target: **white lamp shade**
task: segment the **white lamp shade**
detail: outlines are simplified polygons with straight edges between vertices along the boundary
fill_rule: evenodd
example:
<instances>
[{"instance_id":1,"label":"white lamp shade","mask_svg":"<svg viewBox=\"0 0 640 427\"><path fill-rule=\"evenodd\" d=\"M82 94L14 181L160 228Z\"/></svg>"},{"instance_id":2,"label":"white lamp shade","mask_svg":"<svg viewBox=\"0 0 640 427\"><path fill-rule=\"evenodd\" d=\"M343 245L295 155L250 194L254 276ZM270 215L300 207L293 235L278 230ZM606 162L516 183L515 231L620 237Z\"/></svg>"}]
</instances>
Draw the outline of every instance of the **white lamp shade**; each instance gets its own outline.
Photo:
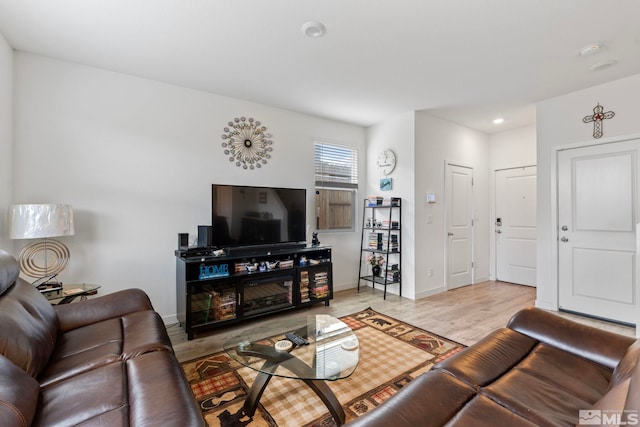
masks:
<instances>
[{"instance_id":1,"label":"white lamp shade","mask_svg":"<svg viewBox=\"0 0 640 427\"><path fill-rule=\"evenodd\" d=\"M24 204L20 205L10 205L8 211L8 217L9 239L21 239L44 238L73 235L75 231L74 226L73 211L71 205L61 204Z\"/></svg>"}]
</instances>

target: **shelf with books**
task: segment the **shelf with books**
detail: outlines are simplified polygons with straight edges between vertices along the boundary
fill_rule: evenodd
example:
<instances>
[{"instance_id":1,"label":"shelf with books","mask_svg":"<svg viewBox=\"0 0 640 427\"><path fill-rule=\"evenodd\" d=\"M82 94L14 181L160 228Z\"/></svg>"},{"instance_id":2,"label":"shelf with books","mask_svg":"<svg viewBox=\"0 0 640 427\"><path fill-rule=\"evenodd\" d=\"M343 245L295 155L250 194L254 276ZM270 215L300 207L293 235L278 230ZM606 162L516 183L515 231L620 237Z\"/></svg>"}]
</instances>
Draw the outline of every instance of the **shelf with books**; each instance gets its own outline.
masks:
<instances>
[{"instance_id":1,"label":"shelf with books","mask_svg":"<svg viewBox=\"0 0 640 427\"><path fill-rule=\"evenodd\" d=\"M401 275L401 222L402 218L401 209L401 198L393 197L386 199L375 195L364 200L359 272L358 277L358 292L362 280L374 287L381 284L384 288L384 298L386 299L387 288L390 284L398 287L398 295L402 296Z\"/></svg>"}]
</instances>

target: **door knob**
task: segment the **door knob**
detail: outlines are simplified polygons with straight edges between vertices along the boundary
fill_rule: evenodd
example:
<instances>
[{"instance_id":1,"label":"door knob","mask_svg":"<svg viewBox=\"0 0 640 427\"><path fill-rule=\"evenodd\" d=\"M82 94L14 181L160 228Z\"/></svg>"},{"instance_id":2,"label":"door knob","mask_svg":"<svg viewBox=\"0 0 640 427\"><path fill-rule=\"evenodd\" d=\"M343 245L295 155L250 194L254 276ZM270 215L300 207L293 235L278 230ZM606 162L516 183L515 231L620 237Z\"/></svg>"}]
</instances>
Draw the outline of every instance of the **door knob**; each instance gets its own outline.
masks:
<instances>
[{"instance_id":1,"label":"door knob","mask_svg":"<svg viewBox=\"0 0 640 427\"><path fill-rule=\"evenodd\" d=\"M455 233L449 232L448 231L448 236L453 236L454 234Z\"/></svg>"},{"instance_id":2,"label":"door knob","mask_svg":"<svg viewBox=\"0 0 640 427\"><path fill-rule=\"evenodd\" d=\"M561 229L564 231L567 231L568 229L568 228L565 224L564 227L563 225Z\"/></svg>"},{"instance_id":3,"label":"door knob","mask_svg":"<svg viewBox=\"0 0 640 427\"><path fill-rule=\"evenodd\" d=\"M563 236L560 240L563 242L568 242L569 239L567 237Z\"/></svg>"},{"instance_id":4,"label":"door knob","mask_svg":"<svg viewBox=\"0 0 640 427\"><path fill-rule=\"evenodd\" d=\"M499 234L503 232L502 231L498 229L495 231L495 232Z\"/></svg>"}]
</instances>

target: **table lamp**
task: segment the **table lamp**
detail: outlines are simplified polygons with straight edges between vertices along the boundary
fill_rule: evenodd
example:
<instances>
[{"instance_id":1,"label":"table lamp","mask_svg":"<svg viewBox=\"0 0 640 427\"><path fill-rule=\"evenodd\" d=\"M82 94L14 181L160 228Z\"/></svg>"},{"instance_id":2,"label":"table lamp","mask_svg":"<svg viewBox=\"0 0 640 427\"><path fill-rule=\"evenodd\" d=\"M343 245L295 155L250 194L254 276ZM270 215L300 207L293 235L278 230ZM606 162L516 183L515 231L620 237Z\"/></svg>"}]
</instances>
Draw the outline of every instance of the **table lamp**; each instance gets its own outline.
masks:
<instances>
[{"instance_id":1,"label":"table lamp","mask_svg":"<svg viewBox=\"0 0 640 427\"><path fill-rule=\"evenodd\" d=\"M20 252L19 261L21 269L27 276L44 279L44 284L53 284L52 279L66 267L69 261L69 250L65 244L50 238L55 237L74 235L74 228L73 211L71 205L61 204L22 204L8 206L8 226L10 239L43 239L26 245Z\"/></svg>"}]
</instances>

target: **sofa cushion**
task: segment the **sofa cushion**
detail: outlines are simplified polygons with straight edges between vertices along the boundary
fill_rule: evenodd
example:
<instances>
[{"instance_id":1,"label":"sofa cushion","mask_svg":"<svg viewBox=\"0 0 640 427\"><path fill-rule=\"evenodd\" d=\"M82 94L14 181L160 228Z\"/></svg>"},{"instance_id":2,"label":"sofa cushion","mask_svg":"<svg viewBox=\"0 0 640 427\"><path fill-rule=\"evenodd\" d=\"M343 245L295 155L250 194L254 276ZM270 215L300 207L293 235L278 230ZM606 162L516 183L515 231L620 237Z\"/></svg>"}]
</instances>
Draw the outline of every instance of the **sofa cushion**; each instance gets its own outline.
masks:
<instances>
[{"instance_id":1,"label":"sofa cushion","mask_svg":"<svg viewBox=\"0 0 640 427\"><path fill-rule=\"evenodd\" d=\"M592 327L534 307L529 307L518 312L511 318L507 327L539 341L589 360L613 370L622 358L627 348L635 342L633 338L603 330L598 330Z\"/></svg>"},{"instance_id":2,"label":"sofa cushion","mask_svg":"<svg viewBox=\"0 0 640 427\"><path fill-rule=\"evenodd\" d=\"M541 426L550 426L575 425L578 421L579 410L590 409L595 402L602 397L607 390L611 373L608 369L589 361L544 344L539 344L525 359L506 374L487 387L480 389L480 393L517 414Z\"/></svg>"},{"instance_id":3,"label":"sofa cushion","mask_svg":"<svg viewBox=\"0 0 640 427\"><path fill-rule=\"evenodd\" d=\"M51 305L36 288L22 279L18 278L13 285L6 290L0 299L0 349L0 353L20 367L31 376L36 377L46 365L55 345L58 328L57 318Z\"/></svg>"},{"instance_id":4,"label":"sofa cushion","mask_svg":"<svg viewBox=\"0 0 640 427\"><path fill-rule=\"evenodd\" d=\"M525 358L537 344L535 340L505 327L492 332L470 347L435 365L433 369L446 371L473 387L486 385L498 378Z\"/></svg>"},{"instance_id":5,"label":"sofa cushion","mask_svg":"<svg viewBox=\"0 0 640 427\"><path fill-rule=\"evenodd\" d=\"M30 426L33 419L38 400L39 386L37 381L5 357L0 356L0 426Z\"/></svg>"},{"instance_id":6,"label":"sofa cushion","mask_svg":"<svg viewBox=\"0 0 640 427\"><path fill-rule=\"evenodd\" d=\"M481 395L475 397L446 424L447 427L476 427L498 426L521 427L536 427L536 424Z\"/></svg>"},{"instance_id":7,"label":"sofa cushion","mask_svg":"<svg viewBox=\"0 0 640 427\"><path fill-rule=\"evenodd\" d=\"M125 315L121 317L105 320L60 334L57 343L56 348L51 357L48 365L38 378L43 388L70 376L77 375L90 369L120 360L125 360L152 351L173 351L160 316L155 311L142 311Z\"/></svg>"},{"instance_id":8,"label":"sofa cushion","mask_svg":"<svg viewBox=\"0 0 640 427\"><path fill-rule=\"evenodd\" d=\"M130 409L130 425L137 427L145 426L152 427L160 425L168 427L196 427L205 425L200 409L187 382L182 369L173 354L163 351L144 354L126 361L128 376L128 394Z\"/></svg>"},{"instance_id":9,"label":"sofa cushion","mask_svg":"<svg viewBox=\"0 0 640 427\"><path fill-rule=\"evenodd\" d=\"M121 317L127 314L140 311L154 311L153 307L146 293L140 289L130 288L83 301L79 303L69 304L59 304L54 307L59 323L59 330L65 332L110 319Z\"/></svg>"},{"instance_id":10,"label":"sofa cushion","mask_svg":"<svg viewBox=\"0 0 640 427\"><path fill-rule=\"evenodd\" d=\"M127 386L127 379L125 362L115 362L85 372L66 379L41 390L37 413L33 426L78 425L93 425L126 426L128 421ZM104 423L105 419L112 423Z\"/></svg>"},{"instance_id":11,"label":"sofa cushion","mask_svg":"<svg viewBox=\"0 0 640 427\"><path fill-rule=\"evenodd\" d=\"M350 422L349 427L415 427L444 426L477 394L473 388L443 371L437 371L431 370L417 377L381 405Z\"/></svg>"},{"instance_id":12,"label":"sofa cushion","mask_svg":"<svg viewBox=\"0 0 640 427\"><path fill-rule=\"evenodd\" d=\"M572 354L544 344L540 344L515 368L548 383L556 385L559 389L592 404L603 396L608 388L612 373L608 369Z\"/></svg>"}]
</instances>

